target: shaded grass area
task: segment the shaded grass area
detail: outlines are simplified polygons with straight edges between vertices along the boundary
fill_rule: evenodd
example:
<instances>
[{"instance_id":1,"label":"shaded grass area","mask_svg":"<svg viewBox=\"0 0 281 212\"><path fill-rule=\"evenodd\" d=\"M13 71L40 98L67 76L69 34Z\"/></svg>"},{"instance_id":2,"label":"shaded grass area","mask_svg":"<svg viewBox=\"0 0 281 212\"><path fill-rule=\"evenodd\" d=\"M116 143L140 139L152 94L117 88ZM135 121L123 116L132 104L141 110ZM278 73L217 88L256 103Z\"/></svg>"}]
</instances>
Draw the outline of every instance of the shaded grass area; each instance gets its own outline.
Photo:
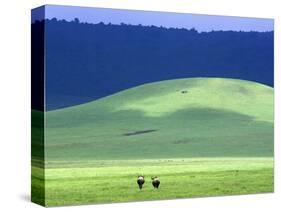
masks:
<instances>
[{"instance_id":1,"label":"shaded grass area","mask_svg":"<svg viewBox=\"0 0 281 212\"><path fill-rule=\"evenodd\" d=\"M203 158L201 159L174 159L152 160L128 160L112 161L108 160L102 161L82 162L83 165L76 163L66 165L64 162L56 162L50 163L45 171L46 177L46 206L102 203L167 199L193 197L228 195L269 192L273 192L273 160L270 158ZM152 188L150 177L155 175L159 176L161 181L160 188L157 190ZM139 190L136 182L138 174L144 174L146 180L143 190ZM40 168L33 167L35 170L32 177L36 179ZM37 186L36 182L33 186Z\"/></svg>"},{"instance_id":2,"label":"shaded grass area","mask_svg":"<svg viewBox=\"0 0 281 212\"><path fill-rule=\"evenodd\" d=\"M179 111L170 115L162 117L145 117L134 111L123 111L109 115L102 119L95 120L94 116L91 123L87 126L83 125L74 127L62 124L60 127L51 128L51 122L46 130L46 141L45 151L47 160L83 160L126 159L167 158L206 157L269 157L273 155L273 123L254 120L250 117L229 111L200 108L198 109L187 109L184 111ZM136 134L135 132L147 132L148 129L150 133L140 133Z\"/></svg>"}]
</instances>

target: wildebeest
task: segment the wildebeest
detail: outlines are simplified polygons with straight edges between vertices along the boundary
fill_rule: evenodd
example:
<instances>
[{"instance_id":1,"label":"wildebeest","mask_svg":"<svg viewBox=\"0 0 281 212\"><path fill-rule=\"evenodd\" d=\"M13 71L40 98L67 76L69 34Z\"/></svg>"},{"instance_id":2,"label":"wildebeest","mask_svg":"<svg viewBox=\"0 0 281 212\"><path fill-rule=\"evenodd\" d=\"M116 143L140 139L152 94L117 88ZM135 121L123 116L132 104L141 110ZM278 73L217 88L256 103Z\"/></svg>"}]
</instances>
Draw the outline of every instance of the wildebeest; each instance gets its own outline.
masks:
<instances>
[{"instance_id":1,"label":"wildebeest","mask_svg":"<svg viewBox=\"0 0 281 212\"><path fill-rule=\"evenodd\" d=\"M141 190L144 183L145 183L144 176L140 175L139 175L137 179L137 183L138 185L140 190Z\"/></svg>"},{"instance_id":2,"label":"wildebeest","mask_svg":"<svg viewBox=\"0 0 281 212\"><path fill-rule=\"evenodd\" d=\"M158 188L160 184L160 180L156 175L155 177L151 177L152 181L152 183L153 187L158 189Z\"/></svg>"}]
</instances>

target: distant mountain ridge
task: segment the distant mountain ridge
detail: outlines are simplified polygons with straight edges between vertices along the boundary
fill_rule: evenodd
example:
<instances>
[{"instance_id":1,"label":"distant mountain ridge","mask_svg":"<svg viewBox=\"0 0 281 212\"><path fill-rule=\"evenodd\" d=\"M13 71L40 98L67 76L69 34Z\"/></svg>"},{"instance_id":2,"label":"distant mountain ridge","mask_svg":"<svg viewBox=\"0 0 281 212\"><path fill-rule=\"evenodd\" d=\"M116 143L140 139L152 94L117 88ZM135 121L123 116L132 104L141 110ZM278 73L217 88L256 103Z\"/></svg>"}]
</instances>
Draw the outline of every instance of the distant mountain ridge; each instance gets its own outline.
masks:
<instances>
[{"instance_id":1,"label":"distant mountain ridge","mask_svg":"<svg viewBox=\"0 0 281 212\"><path fill-rule=\"evenodd\" d=\"M41 33L44 28L45 47L46 82L46 111L80 104L107 96L120 91L146 83L164 80L193 77L217 77L241 79L262 83L273 87L273 32L247 32L219 31L199 33L195 30L168 28L151 26L131 25L96 24L80 23L78 19L72 22L53 20L38 21L32 24L32 34ZM40 56L33 47L33 69L41 64L35 59ZM32 108L42 110L41 105L33 98ZM32 42L33 46L41 45L42 41L34 36Z\"/></svg>"}]
</instances>

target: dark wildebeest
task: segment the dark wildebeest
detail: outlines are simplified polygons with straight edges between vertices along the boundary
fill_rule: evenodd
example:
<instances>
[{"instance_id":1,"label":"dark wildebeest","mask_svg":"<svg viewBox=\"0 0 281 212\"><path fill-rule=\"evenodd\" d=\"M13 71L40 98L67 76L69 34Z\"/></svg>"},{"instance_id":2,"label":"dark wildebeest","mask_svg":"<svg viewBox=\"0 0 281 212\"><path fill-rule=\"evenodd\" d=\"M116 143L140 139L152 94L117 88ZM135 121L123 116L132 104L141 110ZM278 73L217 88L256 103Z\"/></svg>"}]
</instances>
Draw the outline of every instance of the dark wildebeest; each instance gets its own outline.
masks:
<instances>
[{"instance_id":1,"label":"dark wildebeest","mask_svg":"<svg viewBox=\"0 0 281 212\"><path fill-rule=\"evenodd\" d=\"M140 175L139 177L138 175L137 183L139 187L140 191L141 190L144 183L145 183L144 176Z\"/></svg>"},{"instance_id":2,"label":"dark wildebeest","mask_svg":"<svg viewBox=\"0 0 281 212\"><path fill-rule=\"evenodd\" d=\"M156 175L155 177L151 177L152 181L152 183L153 187L158 189L158 188L160 184L160 180Z\"/></svg>"}]
</instances>

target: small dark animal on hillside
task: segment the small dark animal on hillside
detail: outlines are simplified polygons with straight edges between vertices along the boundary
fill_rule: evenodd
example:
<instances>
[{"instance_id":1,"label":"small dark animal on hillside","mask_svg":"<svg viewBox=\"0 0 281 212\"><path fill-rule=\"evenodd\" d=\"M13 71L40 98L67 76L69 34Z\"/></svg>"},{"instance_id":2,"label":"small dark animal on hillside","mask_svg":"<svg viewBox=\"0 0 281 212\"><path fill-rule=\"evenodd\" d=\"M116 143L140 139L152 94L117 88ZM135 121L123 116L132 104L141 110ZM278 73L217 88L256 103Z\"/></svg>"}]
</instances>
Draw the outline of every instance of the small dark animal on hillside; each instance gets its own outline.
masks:
<instances>
[{"instance_id":1,"label":"small dark animal on hillside","mask_svg":"<svg viewBox=\"0 0 281 212\"><path fill-rule=\"evenodd\" d=\"M158 189L158 188L160 184L160 180L156 175L155 177L151 177L152 181L152 183L153 187Z\"/></svg>"},{"instance_id":2,"label":"small dark animal on hillside","mask_svg":"<svg viewBox=\"0 0 281 212\"><path fill-rule=\"evenodd\" d=\"M137 179L137 183L138 185L140 190L141 190L144 183L145 183L144 176L140 175L140 177L139 175Z\"/></svg>"}]
</instances>

